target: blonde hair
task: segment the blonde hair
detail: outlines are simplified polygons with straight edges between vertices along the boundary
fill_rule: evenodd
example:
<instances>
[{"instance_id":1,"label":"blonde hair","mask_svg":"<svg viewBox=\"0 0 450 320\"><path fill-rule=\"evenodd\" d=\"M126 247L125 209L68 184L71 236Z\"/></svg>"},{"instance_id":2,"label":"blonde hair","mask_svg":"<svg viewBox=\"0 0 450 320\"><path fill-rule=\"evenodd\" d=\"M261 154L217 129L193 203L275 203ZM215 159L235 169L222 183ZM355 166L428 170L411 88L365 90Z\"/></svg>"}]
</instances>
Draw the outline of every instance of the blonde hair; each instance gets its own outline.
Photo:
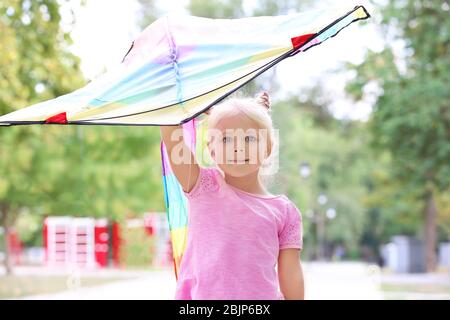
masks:
<instances>
[{"instance_id":1,"label":"blonde hair","mask_svg":"<svg viewBox=\"0 0 450 320\"><path fill-rule=\"evenodd\" d=\"M267 156L264 160L260 172L261 175L267 175L271 173L270 167L273 163L273 159L278 155L276 146L278 142L276 138L275 131L271 115L272 110L270 107L270 103L266 104L261 101L258 97L254 98L239 98L235 97L226 100L216 105L210 110L207 122L208 129L216 127L220 122L224 118L238 114L242 114L255 123L258 129L263 129L267 131L268 151ZM210 138L208 133L208 142Z\"/></svg>"}]
</instances>

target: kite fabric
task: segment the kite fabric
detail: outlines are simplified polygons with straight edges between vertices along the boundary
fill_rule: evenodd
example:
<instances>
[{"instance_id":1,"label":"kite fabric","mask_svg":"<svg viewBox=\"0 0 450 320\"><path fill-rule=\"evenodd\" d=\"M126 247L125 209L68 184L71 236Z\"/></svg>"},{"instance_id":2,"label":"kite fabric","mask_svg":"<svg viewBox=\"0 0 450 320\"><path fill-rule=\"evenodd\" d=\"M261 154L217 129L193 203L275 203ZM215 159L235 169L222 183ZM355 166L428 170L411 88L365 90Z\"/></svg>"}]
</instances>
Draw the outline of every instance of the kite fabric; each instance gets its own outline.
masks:
<instances>
[{"instance_id":1,"label":"kite fabric","mask_svg":"<svg viewBox=\"0 0 450 320\"><path fill-rule=\"evenodd\" d=\"M177 14L164 16L150 25L138 36L121 64L80 89L68 94L18 110L0 117L0 125L53 124L98 125L172 125L184 123L194 118L263 72L285 59L310 48L337 34L340 30L357 20L367 19L369 15L363 6L358 6L351 10L335 8L281 16L257 17L238 19L211 19Z\"/></svg>"},{"instance_id":2,"label":"kite fabric","mask_svg":"<svg viewBox=\"0 0 450 320\"><path fill-rule=\"evenodd\" d=\"M126 125L130 126L173 125L182 124L185 142L196 155L201 166L210 166L211 162L204 155L206 130L205 111L259 75L283 60L311 48L334 36L353 22L370 18L369 14L363 6L357 6L352 9L333 8L281 16L234 19L212 19L182 15L167 15L152 23L135 39L120 65L80 89L57 98L15 111L0 117L0 126L40 124L83 125ZM161 140L162 166L166 208L172 244L175 272L177 278L188 234L188 212L187 201L179 184L170 167L166 148Z\"/></svg>"}]
</instances>

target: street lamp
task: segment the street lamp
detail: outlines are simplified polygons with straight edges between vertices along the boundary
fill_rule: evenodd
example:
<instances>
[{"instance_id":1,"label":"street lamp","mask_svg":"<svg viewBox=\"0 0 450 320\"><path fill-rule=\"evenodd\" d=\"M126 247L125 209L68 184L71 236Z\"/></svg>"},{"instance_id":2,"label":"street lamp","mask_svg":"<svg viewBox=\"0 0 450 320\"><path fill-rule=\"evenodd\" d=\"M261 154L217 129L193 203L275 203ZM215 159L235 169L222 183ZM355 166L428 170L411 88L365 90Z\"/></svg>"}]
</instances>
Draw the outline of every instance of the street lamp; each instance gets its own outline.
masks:
<instances>
[{"instance_id":1,"label":"street lamp","mask_svg":"<svg viewBox=\"0 0 450 320\"><path fill-rule=\"evenodd\" d=\"M305 179L309 177L311 173L311 168L308 162L302 162L299 167L299 172L301 177Z\"/></svg>"},{"instance_id":2,"label":"street lamp","mask_svg":"<svg viewBox=\"0 0 450 320\"><path fill-rule=\"evenodd\" d=\"M319 205L318 211L316 217L316 228L318 246L317 247L317 256L319 260L323 260L325 256L325 217L322 212L321 208L328 202L328 197L322 193L317 197L317 201ZM333 215L333 211L328 210L324 213L329 220ZM335 210L334 213L335 215Z\"/></svg>"},{"instance_id":3,"label":"street lamp","mask_svg":"<svg viewBox=\"0 0 450 320\"><path fill-rule=\"evenodd\" d=\"M327 208L326 215L329 220L333 220L336 216L336 210L333 208L329 208L328 210Z\"/></svg>"},{"instance_id":4,"label":"street lamp","mask_svg":"<svg viewBox=\"0 0 450 320\"><path fill-rule=\"evenodd\" d=\"M324 205L327 203L328 199L326 195L322 194L320 194L317 199L318 203L323 206Z\"/></svg>"},{"instance_id":5,"label":"street lamp","mask_svg":"<svg viewBox=\"0 0 450 320\"><path fill-rule=\"evenodd\" d=\"M316 229L316 255L318 260L323 260L325 256L325 220L333 220L336 216L336 210L333 208L329 208L323 213L321 209L328 203L328 199L325 194L321 193L317 198L317 202L319 206L314 205L312 210L307 210L305 214L308 218L312 220L315 225ZM307 162L302 162L299 166L299 173L302 179L307 179L311 174L311 165Z\"/></svg>"}]
</instances>

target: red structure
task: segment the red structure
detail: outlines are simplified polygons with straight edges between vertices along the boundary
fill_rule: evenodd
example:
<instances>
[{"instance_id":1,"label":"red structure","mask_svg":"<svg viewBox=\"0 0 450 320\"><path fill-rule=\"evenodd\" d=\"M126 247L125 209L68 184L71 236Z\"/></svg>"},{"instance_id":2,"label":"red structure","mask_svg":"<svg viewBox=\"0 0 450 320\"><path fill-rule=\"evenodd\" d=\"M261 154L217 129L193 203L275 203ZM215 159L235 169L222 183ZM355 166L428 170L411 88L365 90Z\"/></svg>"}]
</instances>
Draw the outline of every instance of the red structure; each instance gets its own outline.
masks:
<instances>
[{"instance_id":1,"label":"red structure","mask_svg":"<svg viewBox=\"0 0 450 320\"><path fill-rule=\"evenodd\" d=\"M137 227L131 224L138 221L138 227L143 227L149 237L154 237L155 241L155 246L148 247L154 257L153 263L159 266L170 265L172 261L170 237L165 215L161 213L147 213L142 220L138 219L126 221L123 225L116 221L110 222L106 219L83 218L71 217L49 217L45 218L43 228L43 239L45 254L45 264L52 266L71 266L75 265L79 267L108 267L111 259L113 267L123 267L124 259L122 255L125 243L122 232L122 228L126 228Z\"/></svg>"},{"instance_id":2,"label":"red structure","mask_svg":"<svg viewBox=\"0 0 450 320\"><path fill-rule=\"evenodd\" d=\"M11 228L8 233L7 236L8 238L9 252L11 256L11 262L15 265L20 265L21 263L22 251L22 243L15 229Z\"/></svg>"},{"instance_id":3,"label":"red structure","mask_svg":"<svg viewBox=\"0 0 450 320\"><path fill-rule=\"evenodd\" d=\"M118 222L113 222L112 227L112 256L113 266L118 267L120 267L120 250L122 242L123 242L120 235L120 226Z\"/></svg>"},{"instance_id":4,"label":"red structure","mask_svg":"<svg viewBox=\"0 0 450 320\"><path fill-rule=\"evenodd\" d=\"M47 265L58 266L75 265L79 267L106 267L108 264L108 251L109 253L108 241L109 237L108 232L108 223L106 219L96 220L92 218L56 217L47 217L44 222L43 231L43 235L45 252L45 261Z\"/></svg>"},{"instance_id":5,"label":"red structure","mask_svg":"<svg viewBox=\"0 0 450 320\"><path fill-rule=\"evenodd\" d=\"M96 221L94 232L95 238L95 259L97 263L100 267L108 267L108 258L109 246L108 242L109 238L108 227L108 221L105 219L100 219Z\"/></svg>"}]
</instances>

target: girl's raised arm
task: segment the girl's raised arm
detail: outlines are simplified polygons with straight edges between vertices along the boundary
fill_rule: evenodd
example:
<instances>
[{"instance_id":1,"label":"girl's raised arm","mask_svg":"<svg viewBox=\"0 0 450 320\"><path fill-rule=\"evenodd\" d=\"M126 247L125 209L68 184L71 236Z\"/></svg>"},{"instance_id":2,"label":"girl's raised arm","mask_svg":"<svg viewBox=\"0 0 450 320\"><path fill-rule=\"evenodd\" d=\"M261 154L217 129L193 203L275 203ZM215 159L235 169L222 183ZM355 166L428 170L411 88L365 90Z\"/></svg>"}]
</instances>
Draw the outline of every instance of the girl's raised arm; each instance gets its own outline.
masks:
<instances>
[{"instance_id":1,"label":"girl's raised arm","mask_svg":"<svg viewBox=\"0 0 450 320\"><path fill-rule=\"evenodd\" d=\"M175 176L185 192L190 192L195 185L200 171L195 156L184 142L183 137L183 130L181 125L174 126L160 126L162 139L166 147L167 152L172 170Z\"/></svg>"}]
</instances>

